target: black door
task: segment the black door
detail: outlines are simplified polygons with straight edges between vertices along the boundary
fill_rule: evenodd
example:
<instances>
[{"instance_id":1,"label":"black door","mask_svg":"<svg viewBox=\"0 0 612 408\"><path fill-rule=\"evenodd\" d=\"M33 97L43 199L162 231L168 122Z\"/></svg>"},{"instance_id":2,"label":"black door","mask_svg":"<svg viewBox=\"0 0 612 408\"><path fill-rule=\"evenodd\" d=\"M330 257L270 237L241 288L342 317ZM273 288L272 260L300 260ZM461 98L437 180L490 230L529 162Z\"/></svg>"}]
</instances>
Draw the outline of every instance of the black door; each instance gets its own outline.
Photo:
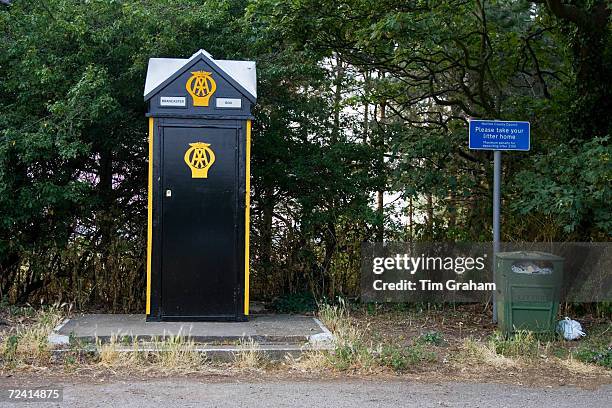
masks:
<instances>
[{"instance_id":1,"label":"black door","mask_svg":"<svg viewBox=\"0 0 612 408\"><path fill-rule=\"evenodd\" d=\"M237 150L238 132L235 128L197 127L163 127L161 192L162 196L162 315L170 317L235 316L237 311L235 291L237 280Z\"/></svg>"}]
</instances>

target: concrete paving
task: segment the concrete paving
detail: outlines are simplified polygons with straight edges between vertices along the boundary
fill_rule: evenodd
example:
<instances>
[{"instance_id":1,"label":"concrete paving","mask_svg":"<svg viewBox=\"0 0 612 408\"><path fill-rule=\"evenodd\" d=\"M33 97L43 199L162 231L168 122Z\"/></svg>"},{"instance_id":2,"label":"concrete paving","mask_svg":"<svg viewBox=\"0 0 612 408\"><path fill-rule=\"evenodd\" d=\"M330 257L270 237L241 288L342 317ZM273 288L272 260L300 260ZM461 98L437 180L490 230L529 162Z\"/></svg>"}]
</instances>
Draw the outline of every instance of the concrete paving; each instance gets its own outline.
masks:
<instances>
[{"instance_id":1,"label":"concrete paving","mask_svg":"<svg viewBox=\"0 0 612 408\"><path fill-rule=\"evenodd\" d=\"M49 340L53 343L58 344L67 343L70 338L85 343L91 343L96 341L107 342L114 336L120 339L137 337L141 341L149 341L154 338L160 338L174 336L181 336L188 337L195 342L213 344L234 344L242 339L253 339L256 343L269 344L287 344L322 343L332 340L330 332L316 319L308 316L292 315L253 315L248 322L145 322L145 315L135 314L86 314L72 317L56 328Z\"/></svg>"}]
</instances>

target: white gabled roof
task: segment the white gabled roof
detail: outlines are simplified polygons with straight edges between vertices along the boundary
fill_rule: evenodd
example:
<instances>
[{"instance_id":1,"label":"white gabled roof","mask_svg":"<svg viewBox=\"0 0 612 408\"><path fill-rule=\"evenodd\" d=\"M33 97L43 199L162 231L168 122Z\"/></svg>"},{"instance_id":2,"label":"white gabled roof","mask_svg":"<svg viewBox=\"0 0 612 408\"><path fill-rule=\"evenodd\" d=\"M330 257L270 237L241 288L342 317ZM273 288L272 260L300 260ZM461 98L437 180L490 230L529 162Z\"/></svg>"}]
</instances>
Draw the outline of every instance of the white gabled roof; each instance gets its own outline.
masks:
<instances>
[{"instance_id":1,"label":"white gabled roof","mask_svg":"<svg viewBox=\"0 0 612 408\"><path fill-rule=\"evenodd\" d=\"M255 61L216 60L206 51L201 49L188 59L160 58L150 58L147 73L144 91L144 97L146 101L157 88L173 76L178 71L198 58L204 57L207 62L211 62L228 75L256 100L257 95L256 78L256 66Z\"/></svg>"}]
</instances>

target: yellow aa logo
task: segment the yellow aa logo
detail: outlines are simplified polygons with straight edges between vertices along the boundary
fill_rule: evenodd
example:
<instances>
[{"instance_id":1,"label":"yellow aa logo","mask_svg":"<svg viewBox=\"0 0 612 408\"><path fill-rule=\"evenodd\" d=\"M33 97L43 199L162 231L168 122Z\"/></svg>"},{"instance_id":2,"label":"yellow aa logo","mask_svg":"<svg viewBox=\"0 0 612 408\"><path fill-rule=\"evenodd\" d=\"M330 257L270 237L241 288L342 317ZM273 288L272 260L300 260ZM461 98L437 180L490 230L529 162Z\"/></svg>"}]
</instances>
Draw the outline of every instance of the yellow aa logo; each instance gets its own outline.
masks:
<instances>
[{"instance_id":1,"label":"yellow aa logo","mask_svg":"<svg viewBox=\"0 0 612 408\"><path fill-rule=\"evenodd\" d=\"M192 174L192 178L207 178L209 169L213 164L215 160L215 155L213 151L210 147L210 144L201 142L197 142L195 143L190 143L190 148L185 153L184 160L191 170Z\"/></svg>"},{"instance_id":2,"label":"yellow aa logo","mask_svg":"<svg viewBox=\"0 0 612 408\"><path fill-rule=\"evenodd\" d=\"M193 106L209 106L209 100L216 89L216 84L210 73L212 72L198 71L194 71L186 83L186 88L188 92L192 97L193 102Z\"/></svg>"}]
</instances>

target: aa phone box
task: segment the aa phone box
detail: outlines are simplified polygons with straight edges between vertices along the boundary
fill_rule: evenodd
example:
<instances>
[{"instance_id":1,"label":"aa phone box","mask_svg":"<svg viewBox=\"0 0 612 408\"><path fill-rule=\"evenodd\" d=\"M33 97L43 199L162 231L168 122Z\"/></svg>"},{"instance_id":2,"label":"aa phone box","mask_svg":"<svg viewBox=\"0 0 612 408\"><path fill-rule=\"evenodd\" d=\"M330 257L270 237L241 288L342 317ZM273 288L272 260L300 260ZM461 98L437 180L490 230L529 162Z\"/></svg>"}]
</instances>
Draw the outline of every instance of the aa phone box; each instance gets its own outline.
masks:
<instances>
[{"instance_id":1,"label":"aa phone box","mask_svg":"<svg viewBox=\"0 0 612 408\"><path fill-rule=\"evenodd\" d=\"M256 78L255 63L251 61L216 60L203 49L188 59L150 58L148 68L144 96L148 104L149 136L147 267L146 309L147 321L189 321L206 320L237 321L246 320L249 312L249 220L251 109L256 100Z\"/></svg>"}]
</instances>

